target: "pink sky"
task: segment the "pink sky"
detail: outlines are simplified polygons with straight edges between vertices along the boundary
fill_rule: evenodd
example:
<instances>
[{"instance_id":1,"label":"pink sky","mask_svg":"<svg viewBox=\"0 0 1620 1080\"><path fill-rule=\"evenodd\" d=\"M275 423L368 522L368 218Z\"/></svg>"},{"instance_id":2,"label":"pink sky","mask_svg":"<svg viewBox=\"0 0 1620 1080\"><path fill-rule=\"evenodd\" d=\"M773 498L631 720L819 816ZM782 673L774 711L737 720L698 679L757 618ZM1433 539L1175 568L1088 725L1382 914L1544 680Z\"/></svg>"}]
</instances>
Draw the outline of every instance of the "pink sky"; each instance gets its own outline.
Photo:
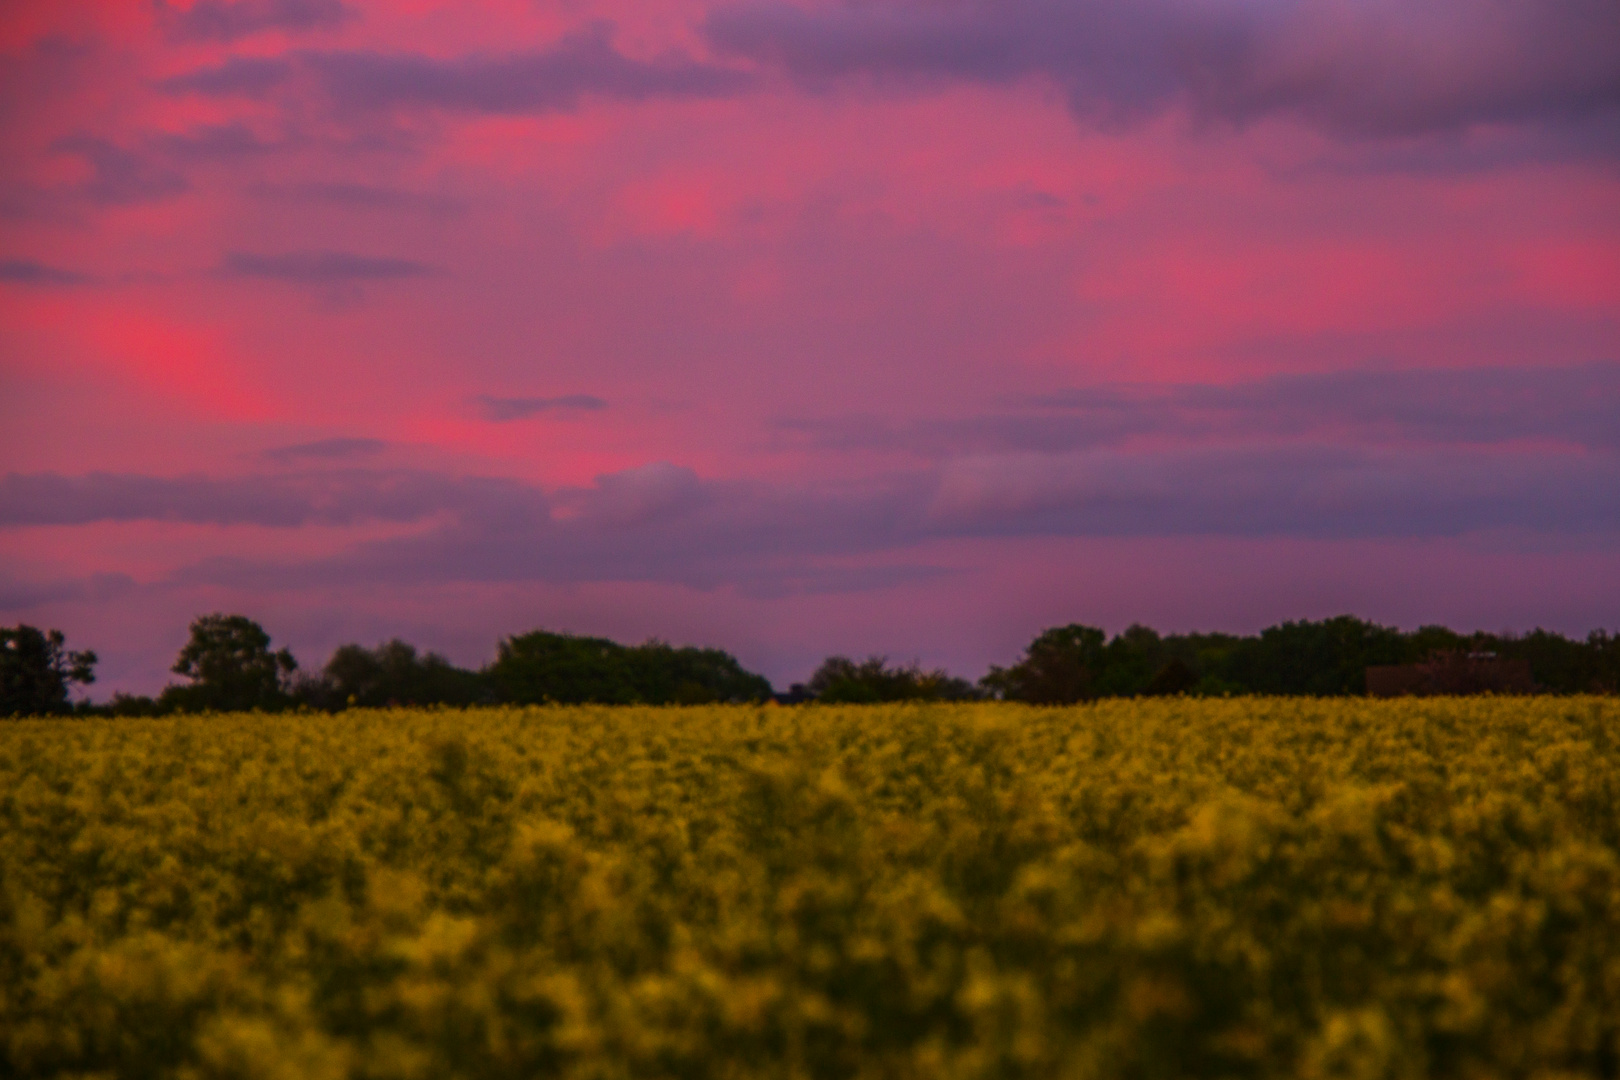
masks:
<instances>
[{"instance_id":1,"label":"pink sky","mask_svg":"<svg viewBox=\"0 0 1620 1080\"><path fill-rule=\"evenodd\" d=\"M537 627L720 646L783 686L830 653L881 653L977 676L1056 622L1235 630L1349 612L1396 625L1582 632L1620 625L1620 12L1601 0L1443 0L1430 4L1215 0L809 3L249 0L24 3L0 19L0 621L57 627L104 658L96 693L159 688L192 616L217 609L252 615L311 667L339 643L399 637L477 665L503 635Z\"/></svg>"}]
</instances>

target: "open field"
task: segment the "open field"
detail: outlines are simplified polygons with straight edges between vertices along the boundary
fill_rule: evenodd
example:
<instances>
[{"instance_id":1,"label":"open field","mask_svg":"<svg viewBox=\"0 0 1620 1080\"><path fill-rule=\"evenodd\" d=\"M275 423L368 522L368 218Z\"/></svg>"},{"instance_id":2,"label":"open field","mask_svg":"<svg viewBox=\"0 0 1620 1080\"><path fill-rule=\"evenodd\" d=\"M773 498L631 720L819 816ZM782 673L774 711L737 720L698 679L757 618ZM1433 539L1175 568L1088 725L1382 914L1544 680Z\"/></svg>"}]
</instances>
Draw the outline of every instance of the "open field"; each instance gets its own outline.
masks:
<instances>
[{"instance_id":1,"label":"open field","mask_svg":"<svg viewBox=\"0 0 1620 1080\"><path fill-rule=\"evenodd\" d=\"M1017 706L585 708L0 723L0 1075L156 1077L749 1077L1620 1076L1620 703L1610 697L1412 700L1156 699L1041 711Z\"/></svg>"}]
</instances>

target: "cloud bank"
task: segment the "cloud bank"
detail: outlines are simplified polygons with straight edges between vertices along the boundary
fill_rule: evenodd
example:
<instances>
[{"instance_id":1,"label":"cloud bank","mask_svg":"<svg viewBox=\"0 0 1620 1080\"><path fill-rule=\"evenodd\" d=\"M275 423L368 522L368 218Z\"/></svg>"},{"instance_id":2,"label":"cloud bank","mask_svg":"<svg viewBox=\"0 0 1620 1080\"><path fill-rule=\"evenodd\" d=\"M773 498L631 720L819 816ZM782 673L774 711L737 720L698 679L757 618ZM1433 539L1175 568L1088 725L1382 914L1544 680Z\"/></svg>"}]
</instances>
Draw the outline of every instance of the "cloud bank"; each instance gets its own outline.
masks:
<instances>
[{"instance_id":1,"label":"cloud bank","mask_svg":"<svg viewBox=\"0 0 1620 1080\"><path fill-rule=\"evenodd\" d=\"M776 424L783 438L835 450L905 450L925 456L1012 451L1063 452L1117 445L1133 439L1312 440L1375 444L1482 446L1524 442L1592 451L1620 451L1620 362L1533 369L1494 368L1345 371L1280 375L1228 384L1116 385L1054 391L1009 402L998 411L898 424L879 415L859 414L830 419L782 418Z\"/></svg>"},{"instance_id":2,"label":"cloud bank","mask_svg":"<svg viewBox=\"0 0 1620 1080\"><path fill-rule=\"evenodd\" d=\"M1110 123L1129 123L1180 104L1198 118L1244 124L1272 115L1294 116L1334 133L1359 136L1404 136L1462 129L1472 125L1579 119L1620 109L1620 10L1604 0L1447 0L1417 5L1389 0L1350 4L1159 0L1122 4L1106 0L1014 0L1010 2L878 3L807 8L775 3L719 8L705 21L705 35L716 51L781 71L808 87L820 87L857 76L887 82L956 80L1000 85L1038 76L1060 85L1077 115Z\"/></svg>"},{"instance_id":3,"label":"cloud bank","mask_svg":"<svg viewBox=\"0 0 1620 1080\"><path fill-rule=\"evenodd\" d=\"M219 269L229 276L266 279L290 283L318 285L393 280L425 276L436 272L433 267L413 260L330 251L300 251L280 253L228 252Z\"/></svg>"},{"instance_id":4,"label":"cloud bank","mask_svg":"<svg viewBox=\"0 0 1620 1080\"><path fill-rule=\"evenodd\" d=\"M362 50L296 51L277 58L239 57L163 80L158 86L173 94L259 98L291 85L305 83L336 114L354 116L405 109L436 109L492 115L572 111L587 99L634 102L662 98L709 98L734 96L751 88L755 80L748 73L674 54L648 59L629 58L615 47L612 24L598 21L568 34L547 48L496 55L482 53L445 59L415 53Z\"/></svg>"},{"instance_id":5,"label":"cloud bank","mask_svg":"<svg viewBox=\"0 0 1620 1080\"><path fill-rule=\"evenodd\" d=\"M91 280L88 275L75 271L64 269L29 259L3 258L0 262L0 282L33 285L69 285L84 284Z\"/></svg>"},{"instance_id":6,"label":"cloud bank","mask_svg":"<svg viewBox=\"0 0 1620 1080\"><path fill-rule=\"evenodd\" d=\"M158 8L160 20L174 39L181 41L229 42L263 31L301 33L336 28L358 17L355 11L339 0L197 0L188 7L181 9L159 0Z\"/></svg>"},{"instance_id":7,"label":"cloud bank","mask_svg":"<svg viewBox=\"0 0 1620 1080\"><path fill-rule=\"evenodd\" d=\"M0 482L0 527L154 521L283 528L380 522L426 526L396 538L358 542L341 555L292 563L219 558L180 570L178 580L257 588L308 588L337 583L652 581L694 586L791 589L793 581L814 580L826 560L863 557L932 573L936 568L905 553L934 541L991 537L1437 538L1496 531L1564 538L1620 536L1620 456L1460 449L1371 450L1314 445L1270 448L1215 446L1142 451L1020 452L960 455L863 490L701 479L691 468L660 462L601 476L590 487L547 489L513 480L409 471L354 470L220 480L197 477L12 475Z\"/></svg>"}]
</instances>

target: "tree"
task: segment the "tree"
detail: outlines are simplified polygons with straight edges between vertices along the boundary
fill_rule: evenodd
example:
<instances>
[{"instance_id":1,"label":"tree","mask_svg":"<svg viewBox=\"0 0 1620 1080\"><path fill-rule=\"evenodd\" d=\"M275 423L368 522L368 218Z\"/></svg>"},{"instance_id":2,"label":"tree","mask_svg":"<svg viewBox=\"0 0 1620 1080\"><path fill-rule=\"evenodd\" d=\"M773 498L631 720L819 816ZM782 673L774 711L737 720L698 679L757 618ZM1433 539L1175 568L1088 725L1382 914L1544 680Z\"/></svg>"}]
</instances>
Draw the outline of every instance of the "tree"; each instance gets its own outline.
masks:
<instances>
[{"instance_id":1,"label":"tree","mask_svg":"<svg viewBox=\"0 0 1620 1080\"><path fill-rule=\"evenodd\" d=\"M1229 659L1226 677L1250 693L1326 696L1365 693L1365 669L1370 665L1400 664L1409 654L1409 646L1399 631L1346 615L1319 621L1290 621L1264 629L1257 638L1246 638Z\"/></svg>"},{"instance_id":2,"label":"tree","mask_svg":"<svg viewBox=\"0 0 1620 1080\"><path fill-rule=\"evenodd\" d=\"M1010 668L992 667L980 683L991 693L1006 700L1049 705L1071 704L1098 696L1096 681L1105 661L1106 633L1100 629L1080 623L1045 630L1027 648L1024 658Z\"/></svg>"},{"instance_id":3,"label":"tree","mask_svg":"<svg viewBox=\"0 0 1620 1080\"><path fill-rule=\"evenodd\" d=\"M730 655L718 649L676 648L655 640L628 647L607 639L537 631L504 639L499 645L497 659L484 673L503 700L513 703L694 704L698 703L760 701L771 697L769 680L747 671Z\"/></svg>"},{"instance_id":4,"label":"tree","mask_svg":"<svg viewBox=\"0 0 1620 1080\"><path fill-rule=\"evenodd\" d=\"M1591 657L1592 675L1589 683L1583 690L1596 693L1620 693L1620 634L1612 635L1602 630L1594 630L1587 637L1587 648Z\"/></svg>"},{"instance_id":5,"label":"tree","mask_svg":"<svg viewBox=\"0 0 1620 1080\"><path fill-rule=\"evenodd\" d=\"M576 703L630 704L638 700L625 672L624 647L608 639L536 631L503 639L498 646L496 660L486 671L503 699L514 704Z\"/></svg>"},{"instance_id":6,"label":"tree","mask_svg":"<svg viewBox=\"0 0 1620 1080\"><path fill-rule=\"evenodd\" d=\"M1185 661L1179 657L1171 657L1154 675L1145 686L1142 693L1149 696L1163 696L1190 693L1198 688L1200 679L1194 669Z\"/></svg>"},{"instance_id":7,"label":"tree","mask_svg":"<svg viewBox=\"0 0 1620 1080\"><path fill-rule=\"evenodd\" d=\"M478 673L457 668L437 653L418 654L414 646L394 638L372 650L353 643L336 649L319 678L298 687L298 696L319 707L341 708L347 705L378 707L394 705L471 705L485 699L484 682Z\"/></svg>"},{"instance_id":8,"label":"tree","mask_svg":"<svg viewBox=\"0 0 1620 1080\"><path fill-rule=\"evenodd\" d=\"M812 676L805 689L819 701L825 703L874 703L910 700L966 700L980 696L973 686L965 680L951 676L943 669L924 672L916 662L909 665L890 667L885 657L873 656L859 663L841 655L825 659Z\"/></svg>"},{"instance_id":9,"label":"tree","mask_svg":"<svg viewBox=\"0 0 1620 1080\"><path fill-rule=\"evenodd\" d=\"M1148 692L1158 673L1165 669L1167 661L1165 640L1154 630L1141 624L1133 624L1114 637L1102 651L1099 668L1093 672L1095 694L1100 697L1133 696Z\"/></svg>"},{"instance_id":10,"label":"tree","mask_svg":"<svg viewBox=\"0 0 1620 1080\"><path fill-rule=\"evenodd\" d=\"M734 657L721 649L671 646L655 639L626 650L630 677L639 697L648 703L671 704L737 703L765 701L772 696L772 685L762 676L746 671Z\"/></svg>"},{"instance_id":11,"label":"tree","mask_svg":"<svg viewBox=\"0 0 1620 1080\"><path fill-rule=\"evenodd\" d=\"M191 686L169 686L160 699L166 707L189 711L235 711L284 708L290 703L285 684L298 666L289 649L270 650L270 637L257 623L241 615L214 614L198 617L190 626L191 638L179 654L171 671L191 680Z\"/></svg>"},{"instance_id":12,"label":"tree","mask_svg":"<svg viewBox=\"0 0 1620 1080\"><path fill-rule=\"evenodd\" d=\"M65 651L65 635L57 629L44 632L33 626L20 624L13 629L0 629L0 716L61 714L69 710L68 683L90 684L94 682L93 666L99 661L94 651Z\"/></svg>"}]
</instances>

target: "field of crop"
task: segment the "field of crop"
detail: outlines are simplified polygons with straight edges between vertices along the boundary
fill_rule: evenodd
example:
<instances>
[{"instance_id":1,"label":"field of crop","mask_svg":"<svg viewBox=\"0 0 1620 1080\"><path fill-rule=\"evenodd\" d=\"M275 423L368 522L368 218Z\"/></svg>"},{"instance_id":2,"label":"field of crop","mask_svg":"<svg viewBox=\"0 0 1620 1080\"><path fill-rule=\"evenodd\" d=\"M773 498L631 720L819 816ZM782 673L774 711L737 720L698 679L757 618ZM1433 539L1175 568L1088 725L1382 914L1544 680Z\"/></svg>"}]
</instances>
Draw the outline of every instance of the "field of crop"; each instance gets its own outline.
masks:
<instances>
[{"instance_id":1,"label":"field of crop","mask_svg":"<svg viewBox=\"0 0 1620 1080\"><path fill-rule=\"evenodd\" d=\"M0 1075L141 1077L1378 1077L1615 1076L1620 1073L1620 705L1612 698L1126 701L1050 711L1011 706L587 708L0 723Z\"/></svg>"}]
</instances>

